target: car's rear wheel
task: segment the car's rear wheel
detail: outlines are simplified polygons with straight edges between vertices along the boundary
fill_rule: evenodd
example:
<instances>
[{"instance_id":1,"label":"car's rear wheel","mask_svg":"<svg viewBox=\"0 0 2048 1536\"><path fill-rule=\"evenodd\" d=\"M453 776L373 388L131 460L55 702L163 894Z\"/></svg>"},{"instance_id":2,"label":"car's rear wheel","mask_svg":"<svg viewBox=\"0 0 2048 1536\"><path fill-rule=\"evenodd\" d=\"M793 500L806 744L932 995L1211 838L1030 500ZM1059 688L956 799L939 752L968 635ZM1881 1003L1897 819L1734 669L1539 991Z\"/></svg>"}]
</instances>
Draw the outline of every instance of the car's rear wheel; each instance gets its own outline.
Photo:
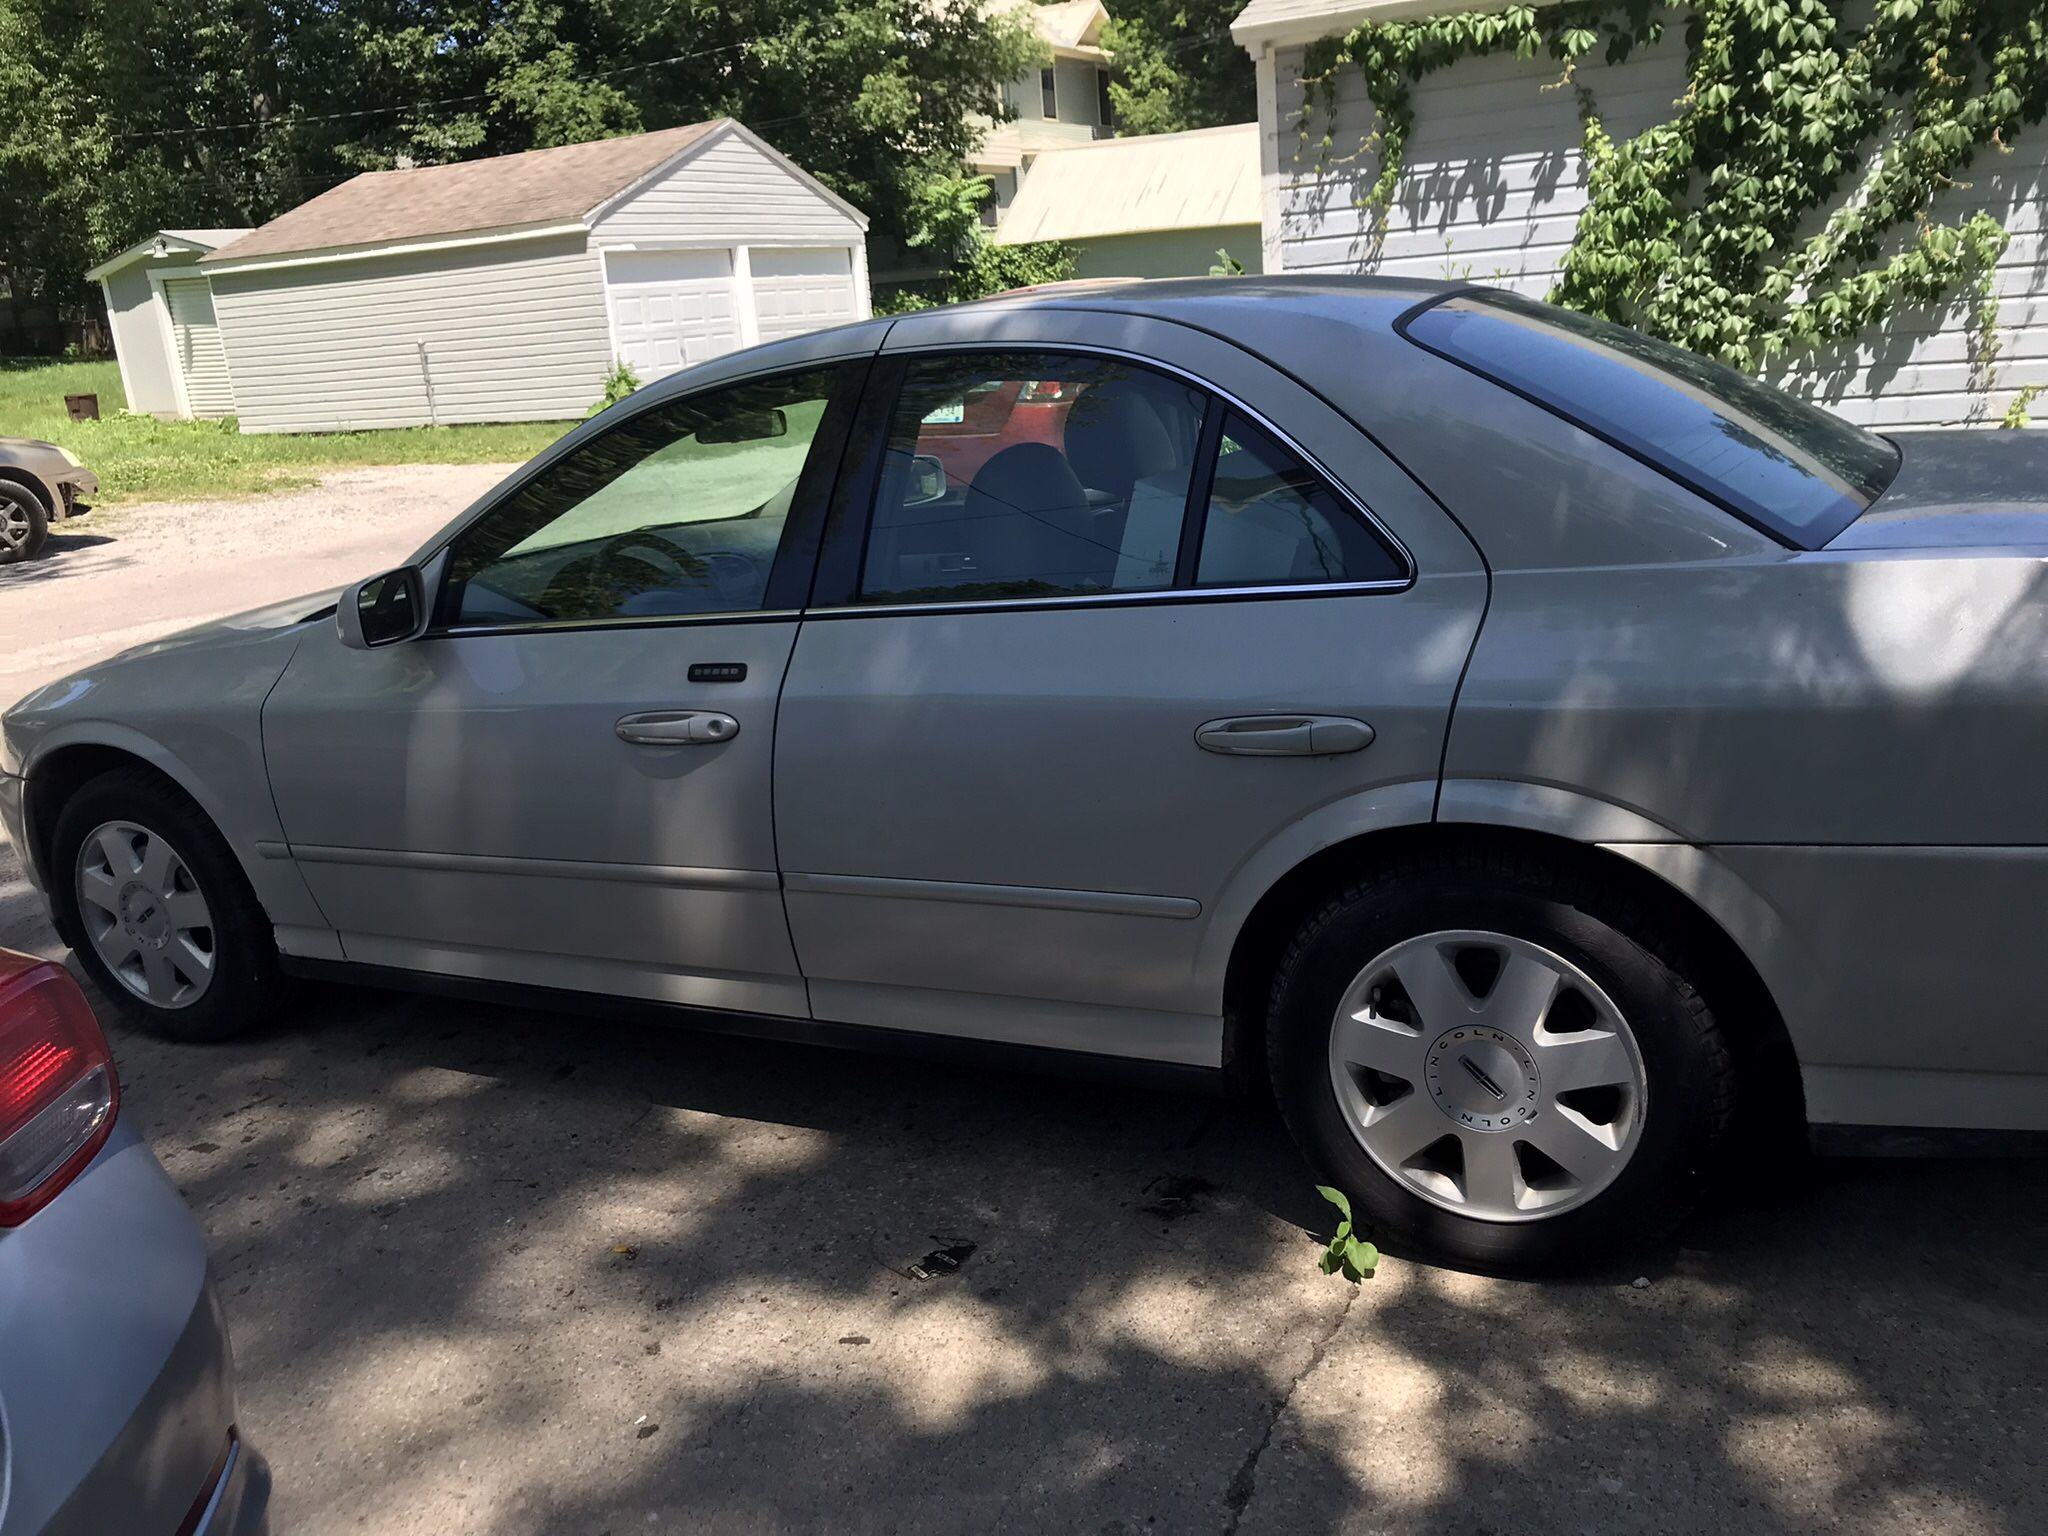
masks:
<instances>
[{"instance_id":1,"label":"car's rear wheel","mask_svg":"<svg viewBox=\"0 0 2048 1536\"><path fill-rule=\"evenodd\" d=\"M279 971L271 928L231 851L199 807L172 784L149 770L137 768L108 773L84 786L61 810L53 836L52 880L64 882L66 933L87 969L110 998L156 1033L181 1042L228 1039L266 1021L282 998L285 982Z\"/></svg>"},{"instance_id":2,"label":"car's rear wheel","mask_svg":"<svg viewBox=\"0 0 2048 1536\"><path fill-rule=\"evenodd\" d=\"M30 488L17 480L0 477L0 566L30 560L40 553L47 539L48 515L41 501Z\"/></svg>"},{"instance_id":3,"label":"car's rear wheel","mask_svg":"<svg viewBox=\"0 0 2048 1536\"><path fill-rule=\"evenodd\" d=\"M1411 860L1347 887L1304 922L1277 973L1268 1026L1269 1062L1281 1111L1313 1164L1353 1198L1361 1219L1389 1240L1487 1269L1534 1272L1588 1263L1666 1232L1688 1209L1700 1174L1731 1113L1734 1085L1728 1050L1675 935L1665 934L1596 873L1470 847Z\"/></svg>"}]
</instances>

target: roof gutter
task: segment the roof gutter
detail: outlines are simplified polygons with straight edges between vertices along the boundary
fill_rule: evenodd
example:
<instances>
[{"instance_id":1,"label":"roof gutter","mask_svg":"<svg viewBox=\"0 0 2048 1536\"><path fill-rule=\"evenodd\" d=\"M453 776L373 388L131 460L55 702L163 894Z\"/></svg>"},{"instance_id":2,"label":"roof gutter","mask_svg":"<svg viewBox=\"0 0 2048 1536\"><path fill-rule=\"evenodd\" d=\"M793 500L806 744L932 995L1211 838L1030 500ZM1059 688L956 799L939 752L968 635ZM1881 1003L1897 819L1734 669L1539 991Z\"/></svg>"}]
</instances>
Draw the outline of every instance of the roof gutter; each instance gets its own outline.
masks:
<instances>
[{"instance_id":1,"label":"roof gutter","mask_svg":"<svg viewBox=\"0 0 2048 1536\"><path fill-rule=\"evenodd\" d=\"M1329 37L1346 35L1364 23L1410 20L1438 15L1499 12L1517 4L1529 4L1539 8L1557 4L1563 0L1351 0L1310 13L1263 17L1257 14L1263 8L1256 0L1231 24L1232 39L1256 56L1262 48L1304 45Z\"/></svg>"},{"instance_id":2,"label":"roof gutter","mask_svg":"<svg viewBox=\"0 0 2048 1536\"><path fill-rule=\"evenodd\" d=\"M491 245L575 234L588 234L587 224L580 220L519 226L381 244L320 248L235 259L230 253L203 259L199 267L210 275L231 275Z\"/></svg>"}]
</instances>

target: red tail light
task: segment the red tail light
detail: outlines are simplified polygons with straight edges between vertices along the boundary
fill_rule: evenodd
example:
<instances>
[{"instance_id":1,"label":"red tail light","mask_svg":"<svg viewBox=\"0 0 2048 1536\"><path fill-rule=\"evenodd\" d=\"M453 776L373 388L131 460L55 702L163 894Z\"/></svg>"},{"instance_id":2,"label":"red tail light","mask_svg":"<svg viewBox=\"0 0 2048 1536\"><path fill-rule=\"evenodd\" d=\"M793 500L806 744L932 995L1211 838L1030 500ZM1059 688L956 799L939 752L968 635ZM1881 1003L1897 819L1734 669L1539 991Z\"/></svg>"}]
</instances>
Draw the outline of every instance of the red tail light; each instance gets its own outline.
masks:
<instances>
[{"instance_id":1,"label":"red tail light","mask_svg":"<svg viewBox=\"0 0 2048 1536\"><path fill-rule=\"evenodd\" d=\"M118 1085L108 1044L84 996L68 972L56 964L0 951L0 1227L18 1226L45 1205L89 1163L110 1134L118 1108Z\"/></svg>"}]
</instances>

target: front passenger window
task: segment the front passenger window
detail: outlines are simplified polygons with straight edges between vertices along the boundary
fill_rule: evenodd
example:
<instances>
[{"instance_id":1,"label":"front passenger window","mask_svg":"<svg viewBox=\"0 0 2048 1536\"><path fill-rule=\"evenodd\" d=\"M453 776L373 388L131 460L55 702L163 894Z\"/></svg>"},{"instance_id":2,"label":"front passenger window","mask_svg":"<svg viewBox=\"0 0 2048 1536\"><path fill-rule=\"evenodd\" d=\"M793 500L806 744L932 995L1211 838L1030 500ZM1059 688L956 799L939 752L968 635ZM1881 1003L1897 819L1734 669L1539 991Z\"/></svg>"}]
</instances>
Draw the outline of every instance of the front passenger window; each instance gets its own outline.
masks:
<instances>
[{"instance_id":1,"label":"front passenger window","mask_svg":"<svg viewBox=\"0 0 2048 1536\"><path fill-rule=\"evenodd\" d=\"M463 626L509 626L751 611L761 607L793 503L839 372L824 369L730 386L641 411L559 461L463 532L452 546L440 622Z\"/></svg>"}]
</instances>

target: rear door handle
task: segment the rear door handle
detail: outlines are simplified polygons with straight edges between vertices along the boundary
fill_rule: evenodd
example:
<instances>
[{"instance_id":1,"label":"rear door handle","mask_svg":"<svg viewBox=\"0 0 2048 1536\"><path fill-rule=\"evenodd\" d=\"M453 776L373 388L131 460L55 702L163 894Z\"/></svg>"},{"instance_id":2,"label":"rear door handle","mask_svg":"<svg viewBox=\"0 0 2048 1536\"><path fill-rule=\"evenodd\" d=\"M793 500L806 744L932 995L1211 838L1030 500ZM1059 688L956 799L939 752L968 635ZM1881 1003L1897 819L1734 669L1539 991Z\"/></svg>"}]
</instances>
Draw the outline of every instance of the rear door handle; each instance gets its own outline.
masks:
<instances>
[{"instance_id":1,"label":"rear door handle","mask_svg":"<svg viewBox=\"0 0 2048 1536\"><path fill-rule=\"evenodd\" d=\"M1329 755L1360 751L1371 743L1375 734L1370 724L1349 717L1294 715L1232 717L1209 721L1198 728L1194 739L1203 750L1224 754L1266 756Z\"/></svg>"},{"instance_id":2,"label":"rear door handle","mask_svg":"<svg viewBox=\"0 0 2048 1536\"><path fill-rule=\"evenodd\" d=\"M692 710L668 710L629 714L616 721L615 731L621 740L637 745L666 746L727 742L739 733L739 723L733 716L721 712Z\"/></svg>"}]
</instances>

